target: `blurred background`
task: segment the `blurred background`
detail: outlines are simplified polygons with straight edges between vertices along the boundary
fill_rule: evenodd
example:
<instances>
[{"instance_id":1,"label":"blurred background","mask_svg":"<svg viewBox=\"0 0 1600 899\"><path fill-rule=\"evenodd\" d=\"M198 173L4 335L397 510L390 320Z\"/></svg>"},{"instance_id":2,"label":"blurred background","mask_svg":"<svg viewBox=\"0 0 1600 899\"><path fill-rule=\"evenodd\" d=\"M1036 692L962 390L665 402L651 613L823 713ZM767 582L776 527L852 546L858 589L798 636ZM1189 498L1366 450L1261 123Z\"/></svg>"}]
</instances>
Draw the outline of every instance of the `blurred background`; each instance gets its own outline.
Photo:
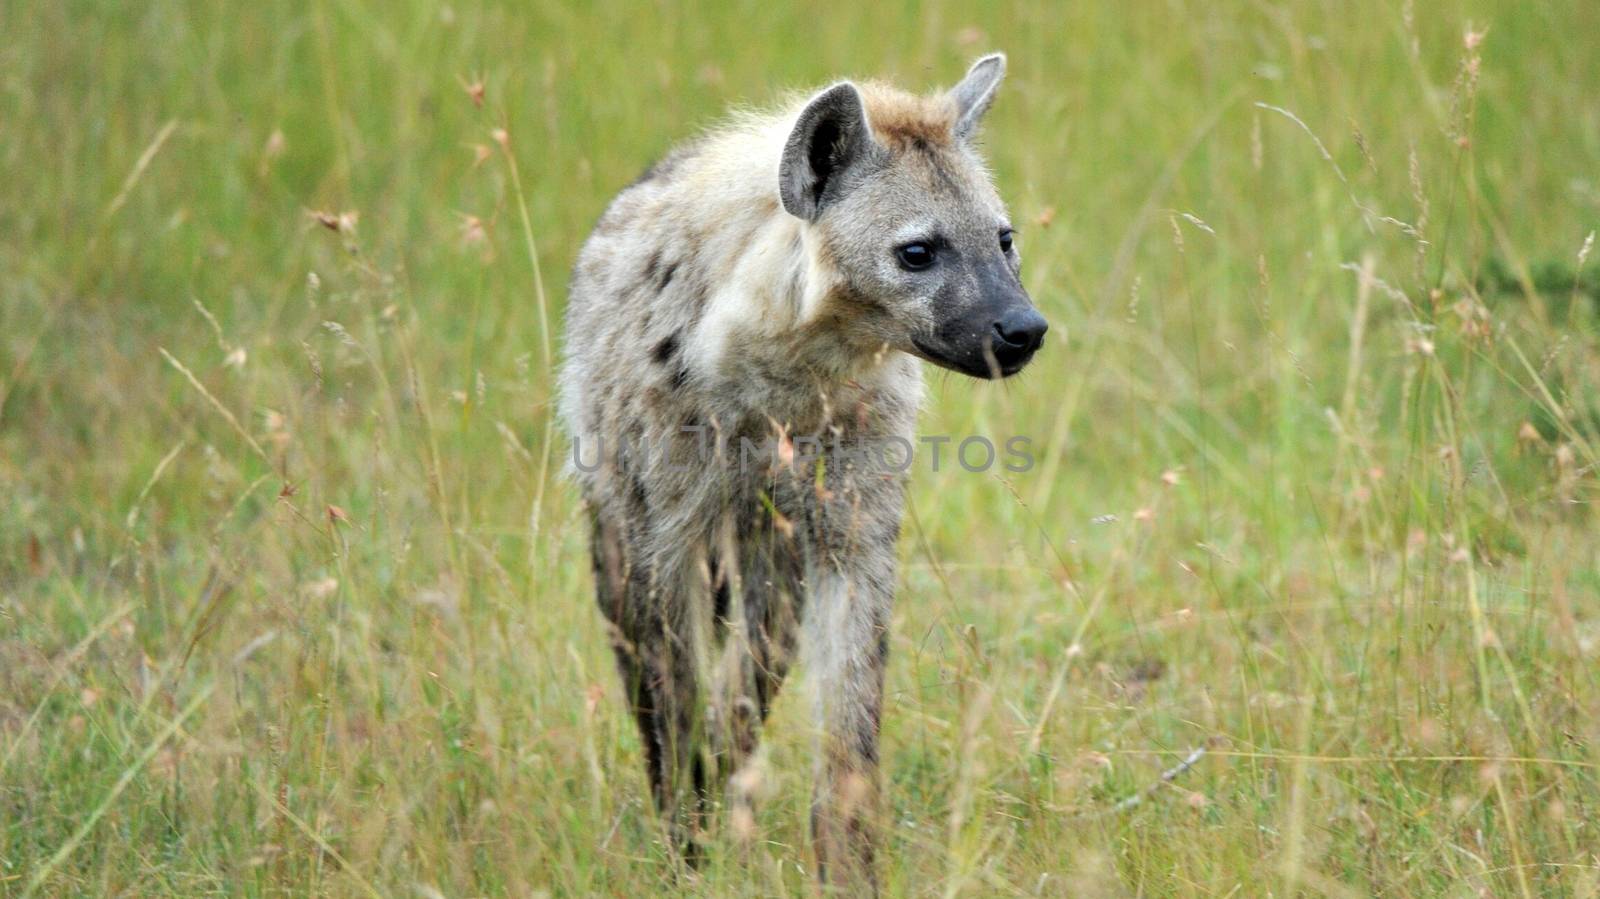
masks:
<instances>
[{"instance_id":1,"label":"blurred background","mask_svg":"<svg viewBox=\"0 0 1600 899\"><path fill-rule=\"evenodd\" d=\"M701 878L673 877L591 594L585 519L567 484L550 402L568 264L607 199L671 146L726 114L844 76L884 78L921 91L952 84L982 52L1007 51L1010 72L983 135L1018 227L1027 287L1055 327L1025 377L989 385L930 371L924 433L1031 436L1038 464L1026 473L914 469L885 711L885 891L893 895L1594 895L1600 884L1593 809L1600 800L1600 535L1592 508L1600 434L1600 250L1600 6L1583 2L1232 2L913 4L388 2L0 2L0 647L0 895L805 895L811 739L800 684L777 704L755 818L719 816Z\"/></svg>"}]
</instances>

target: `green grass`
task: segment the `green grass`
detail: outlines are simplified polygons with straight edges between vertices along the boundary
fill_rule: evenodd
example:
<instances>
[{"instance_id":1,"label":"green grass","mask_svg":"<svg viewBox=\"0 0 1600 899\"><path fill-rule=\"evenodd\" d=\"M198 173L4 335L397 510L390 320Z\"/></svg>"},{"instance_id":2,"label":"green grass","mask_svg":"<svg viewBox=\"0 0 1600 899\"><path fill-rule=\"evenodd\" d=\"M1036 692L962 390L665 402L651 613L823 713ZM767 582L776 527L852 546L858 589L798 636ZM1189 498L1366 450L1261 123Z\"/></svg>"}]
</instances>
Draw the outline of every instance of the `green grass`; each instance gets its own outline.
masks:
<instances>
[{"instance_id":1,"label":"green grass","mask_svg":"<svg viewBox=\"0 0 1600 899\"><path fill-rule=\"evenodd\" d=\"M917 467L905 536L884 735L887 891L895 895L1594 895L1600 886L1600 525L1593 511L1600 449L1600 251L1579 253L1600 220L1600 6L1584 2L1001 4L986 13L902 3L808 6L722 1L691 12L659 5L338 0L128 4L0 0L0 818L0 895L807 895L810 732L799 683L778 703L754 836L719 824L701 880L675 879L650 810L638 745L590 596L585 526L550 439L551 356L568 264L607 198L661 152L737 105L849 73L947 85L978 52L1006 49L1011 73L986 128L995 173L1019 220L1027 284L1056 329L1026 376L997 386L931 373L924 433L1033 435L1040 465L1005 477ZM324 229L309 212L360 212L354 232ZM1200 746L1208 753L1166 784L1160 774Z\"/></svg>"}]
</instances>

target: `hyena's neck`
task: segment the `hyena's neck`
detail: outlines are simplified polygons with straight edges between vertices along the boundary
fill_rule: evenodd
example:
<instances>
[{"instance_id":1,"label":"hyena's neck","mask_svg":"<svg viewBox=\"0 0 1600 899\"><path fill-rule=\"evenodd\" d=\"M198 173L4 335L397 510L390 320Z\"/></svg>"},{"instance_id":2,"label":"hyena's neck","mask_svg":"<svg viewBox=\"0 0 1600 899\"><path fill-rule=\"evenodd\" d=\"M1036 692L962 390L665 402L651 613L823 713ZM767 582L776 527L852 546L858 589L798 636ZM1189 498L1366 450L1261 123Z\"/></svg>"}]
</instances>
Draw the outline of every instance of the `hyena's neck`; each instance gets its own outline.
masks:
<instances>
[{"instance_id":1,"label":"hyena's neck","mask_svg":"<svg viewBox=\"0 0 1600 899\"><path fill-rule=\"evenodd\" d=\"M738 393L766 416L779 409L795 423L826 418L840 395L880 382L887 371L915 365L914 360L880 345L868 345L857 339L840 301L845 286L825 264L802 223L780 211L752 232L728 278L720 279L711 294L697 337L703 352L696 356L705 384L739 388Z\"/></svg>"},{"instance_id":2,"label":"hyena's neck","mask_svg":"<svg viewBox=\"0 0 1600 899\"><path fill-rule=\"evenodd\" d=\"M839 299L845 288L839 276L826 264L816 238L805 225L772 203L769 214L742 222L747 229L731 241L736 248L723 271L710 273L711 288L703 317L696 332L698 374L718 382L759 383L768 390L789 386L812 395L856 379L871 378L895 352L859 341L841 311Z\"/></svg>"}]
</instances>

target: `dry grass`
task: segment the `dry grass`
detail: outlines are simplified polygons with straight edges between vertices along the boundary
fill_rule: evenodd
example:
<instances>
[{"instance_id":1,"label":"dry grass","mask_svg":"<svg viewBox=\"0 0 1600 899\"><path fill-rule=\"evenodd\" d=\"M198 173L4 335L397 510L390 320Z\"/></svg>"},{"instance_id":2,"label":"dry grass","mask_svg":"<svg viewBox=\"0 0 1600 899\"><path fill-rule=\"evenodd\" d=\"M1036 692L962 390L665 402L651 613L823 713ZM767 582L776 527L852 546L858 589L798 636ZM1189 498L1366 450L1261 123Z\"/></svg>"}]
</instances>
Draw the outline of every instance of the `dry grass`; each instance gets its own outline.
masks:
<instances>
[{"instance_id":1,"label":"dry grass","mask_svg":"<svg viewBox=\"0 0 1600 899\"><path fill-rule=\"evenodd\" d=\"M979 19L946 7L790 8L719 3L693 14L603 1L593 10L472 3L30 4L0 1L0 892L0 894L806 895L809 730L797 685L777 705L755 817L721 818L702 880L673 879L590 593L581 518L549 436L552 356L566 266L604 201L664 148L738 103L849 72L924 84L955 79L980 51L1008 50L1011 76L987 126L994 166L1019 218L1027 283L1057 328L1028 376L996 387L932 374L926 433L1033 435L1039 466L1004 478L918 467L906 532L885 729L887 885L893 895L1595 895L1600 765L1600 535L1592 508L1600 433L1597 267L1587 238L1600 224L1600 14L1588 4L1007 4Z\"/></svg>"}]
</instances>

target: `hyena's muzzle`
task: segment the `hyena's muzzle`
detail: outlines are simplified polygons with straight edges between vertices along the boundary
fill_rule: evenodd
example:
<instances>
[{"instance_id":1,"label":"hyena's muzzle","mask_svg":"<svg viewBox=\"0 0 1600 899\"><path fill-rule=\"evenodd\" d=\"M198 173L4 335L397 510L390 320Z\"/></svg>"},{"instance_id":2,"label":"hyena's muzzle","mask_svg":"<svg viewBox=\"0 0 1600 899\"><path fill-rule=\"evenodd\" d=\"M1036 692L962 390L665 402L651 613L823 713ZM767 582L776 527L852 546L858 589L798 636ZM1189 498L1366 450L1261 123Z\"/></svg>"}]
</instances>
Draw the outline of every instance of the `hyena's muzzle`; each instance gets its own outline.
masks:
<instances>
[{"instance_id":1,"label":"hyena's muzzle","mask_svg":"<svg viewBox=\"0 0 1600 899\"><path fill-rule=\"evenodd\" d=\"M932 303L941 316L931 334L912 340L920 355L938 365L979 379L1004 378L1022 371L1042 344L1049 324L1036 309L1013 268L1001 257L975 267L966 277L944 284Z\"/></svg>"}]
</instances>

